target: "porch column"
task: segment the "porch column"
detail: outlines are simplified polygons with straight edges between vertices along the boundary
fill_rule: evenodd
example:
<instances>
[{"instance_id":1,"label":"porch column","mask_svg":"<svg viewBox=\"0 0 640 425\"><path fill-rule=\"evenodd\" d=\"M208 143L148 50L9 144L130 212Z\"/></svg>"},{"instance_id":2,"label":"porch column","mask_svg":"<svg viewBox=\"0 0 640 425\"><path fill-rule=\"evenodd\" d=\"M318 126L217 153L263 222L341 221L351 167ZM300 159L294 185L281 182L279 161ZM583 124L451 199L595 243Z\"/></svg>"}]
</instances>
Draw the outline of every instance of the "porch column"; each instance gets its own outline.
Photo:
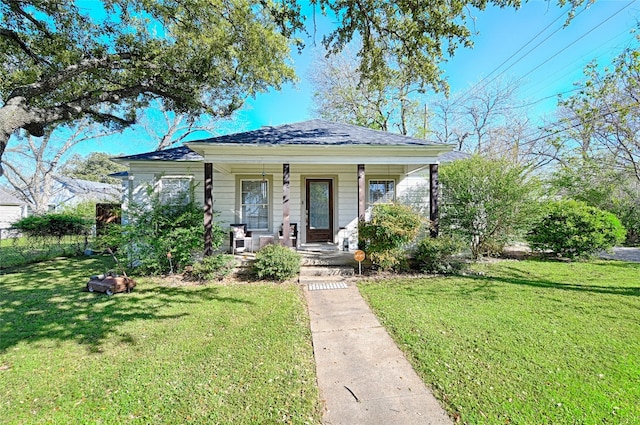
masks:
<instances>
[{"instance_id":1,"label":"porch column","mask_svg":"<svg viewBox=\"0 0 640 425\"><path fill-rule=\"evenodd\" d=\"M439 207L438 172L438 164L430 164L430 216L431 226L430 233L431 237L437 237L439 232Z\"/></svg>"},{"instance_id":2,"label":"porch column","mask_svg":"<svg viewBox=\"0 0 640 425\"><path fill-rule=\"evenodd\" d=\"M213 196L212 192L213 188L213 170L212 163L204 163L204 226L205 230L204 241L204 255L209 256L213 255L212 235L213 219Z\"/></svg>"},{"instance_id":3,"label":"porch column","mask_svg":"<svg viewBox=\"0 0 640 425\"><path fill-rule=\"evenodd\" d=\"M283 164L283 228L282 230L283 242L285 246L289 247L291 246L290 229L290 164Z\"/></svg>"},{"instance_id":4,"label":"porch column","mask_svg":"<svg viewBox=\"0 0 640 425\"><path fill-rule=\"evenodd\" d=\"M365 211L366 207L365 200L365 193L366 188L365 181L365 164L358 164L357 168L358 180L358 221L364 221L365 217Z\"/></svg>"}]
</instances>

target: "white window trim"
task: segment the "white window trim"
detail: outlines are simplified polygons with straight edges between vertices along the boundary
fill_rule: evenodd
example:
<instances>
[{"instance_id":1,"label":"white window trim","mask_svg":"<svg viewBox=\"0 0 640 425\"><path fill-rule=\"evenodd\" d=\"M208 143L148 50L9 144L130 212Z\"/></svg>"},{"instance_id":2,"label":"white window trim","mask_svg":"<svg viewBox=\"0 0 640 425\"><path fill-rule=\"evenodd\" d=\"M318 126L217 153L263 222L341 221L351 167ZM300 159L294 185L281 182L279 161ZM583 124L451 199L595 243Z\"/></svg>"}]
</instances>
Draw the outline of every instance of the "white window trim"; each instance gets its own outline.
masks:
<instances>
[{"instance_id":1,"label":"white window trim","mask_svg":"<svg viewBox=\"0 0 640 425\"><path fill-rule=\"evenodd\" d=\"M194 176L190 175L163 175L158 178L158 183L157 188L158 194L160 198L161 203L167 205L176 205L173 203L166 202L163 198L163 181L172 180L186 180L188 184L187 193L187 198L185 204L187 204L192 201L193 195L193 184Z\"/></svg>"},{"instance_id":2,"label":"white window trim","mask_svg":"<svg viewBox=\"0 0 640 425\"><path fill-rule=\"evenodd\" d=\"M393 203L397 198L397 193L398 179L393 177L378 177L372 176L367 179L367 188L366 192L367 204L370 207L376 204L382 204L380 203L386 204ZM387 202L383 202L379 201L375 203L371 201L371 182L393 182L393 199Z\"/></svg>"},{"instance_id":3,"label":"white window trim","mask_svg":"<svg viewBox=\"0 0 640 425\"><path fill-rule=\"evenodd\" d=\"M273 209L272 200L272 180L271 176L239 176L238 181L237 199L239 223L247 223L247 231L262 232L267 232L270 230L272 218L272 207ZM242 186L243 182L261 182L264 180L267 184L267 194L266 198L267 216L267 228L254 228L250 227L250 224L243 215L242 191L243 191Z\"/></svg>"}]
</instances>

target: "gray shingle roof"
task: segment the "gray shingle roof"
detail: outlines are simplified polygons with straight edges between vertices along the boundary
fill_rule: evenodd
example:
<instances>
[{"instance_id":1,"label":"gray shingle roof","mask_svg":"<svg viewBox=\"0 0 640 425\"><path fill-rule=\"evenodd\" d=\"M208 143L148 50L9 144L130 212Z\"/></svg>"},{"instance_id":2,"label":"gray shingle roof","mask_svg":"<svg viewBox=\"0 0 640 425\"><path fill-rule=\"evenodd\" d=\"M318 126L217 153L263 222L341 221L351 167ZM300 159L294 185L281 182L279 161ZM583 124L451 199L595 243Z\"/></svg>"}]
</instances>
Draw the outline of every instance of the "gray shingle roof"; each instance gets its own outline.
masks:
<instances>
[{"instance_id":1,"label":"gray shingle roof","mask_svg":"<svg viewBox=\"0 0 640 425\"><path fill-rule=\"evenodd\" d=\"M464 152L455 150L453 151L447 152L443 154L439 157L441 163L451 162L456 160L465 159L466 159L472 156L471 154Z\"/></svg>"},{"instance_id":2,"label":"gray shingle roof","mask_svg":"<svg viewBox=\"0 0 640 425\"><path fill-rule=\"evenodd\" d=\"M363 127L316 119L302 122L271 127L264 127L257 130L220 136L196 141L192 143L241 144L266 145L378 145L401 146L416 145L421 146L438 145L438 143L387 132L370 129Z\"/></svg>"},{"instance_id":3,"label":"gray shingle roof","mask_svg":"<svg viewBox=\"0 0 640 425\"><path fill-rule=\"evenodd\" d=\"M0 205L10 205L21 206L26 204L22 201L13 195L10 194L0 189Z\"/></svg>"},{"instance_id":4,"label":"gray shingle roof","mask_svg":"<svg viewBox=\"0 0 640 425\"><path fill-rule=\"evenodd\" d=\"M49 200L53 204L59 204L68 203L74 200L80 202L86 201L107 202L114 202L119 200L120 196L120 186L111 184L90 181L60 176L55 176L54 178L60 186L56 194Z\"/></svg>"},{"instance_id":5,"label":"gray shingle roof","mask_svg":"<svg viewBox=\"0 0 640 425\"><path fill-rule=\"evenodd\" d=\"M152 160L159 161L202 161L203 157L185 146L184 146L157 151L144 153L134 155L115 158L115 160L130 161L148 161Z\"/></svg>"},{"instance_id":6,"label":"gray shingle roof","mask_svg":"<svg viewBox=\"0 0 640 425\"><path fill-rule=\"evenodd\" d=\"M129 176L129 171L118 171L120 172L111 173L107 175L108 177L117 178L125 178Z\"/></svg>"},{"instance_id":7,"label":"gray shingle roof","mask_svg":"<svg viewBox=\"0 0 640 425\"><path fill-rule=\"evenodd\" d=\"M187 142L197 144L238 144L261 145L369 145L386 146L421 146L442 145L442 143L428 141L401 135L347 124L335 123L318 119L272 127L264 127L260 129ZM115 159L121 161L202 161L203 157L186 146L120 157ZM443 155L443 161L459 159L454 151ZM444 159L445 156L451 159Z\"/></svg>"}]
</instances>

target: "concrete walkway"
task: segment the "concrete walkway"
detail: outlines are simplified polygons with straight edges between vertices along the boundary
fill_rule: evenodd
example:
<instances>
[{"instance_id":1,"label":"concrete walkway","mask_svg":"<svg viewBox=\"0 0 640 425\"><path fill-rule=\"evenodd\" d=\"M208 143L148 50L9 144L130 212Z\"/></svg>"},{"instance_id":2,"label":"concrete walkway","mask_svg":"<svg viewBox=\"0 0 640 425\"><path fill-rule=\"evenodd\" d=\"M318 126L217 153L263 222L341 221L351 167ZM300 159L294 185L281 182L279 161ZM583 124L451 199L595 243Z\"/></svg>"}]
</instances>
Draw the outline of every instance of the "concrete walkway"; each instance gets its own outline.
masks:
<instances>
[{"instance_id":1,"label":"concrete walkway","mask_svg":"<svg viewBox=\"0 0 640 425\"><path fill-rule=\"evenodd\" d=\"M349 424L418 424L449 425L453 423L438 402L417 375L394 342L372 312L353 283L346 284L345 280L308 278L303 283L309 311L320 395L326 405L322 420L326 425Z\"/></svg>"}]
</instances>

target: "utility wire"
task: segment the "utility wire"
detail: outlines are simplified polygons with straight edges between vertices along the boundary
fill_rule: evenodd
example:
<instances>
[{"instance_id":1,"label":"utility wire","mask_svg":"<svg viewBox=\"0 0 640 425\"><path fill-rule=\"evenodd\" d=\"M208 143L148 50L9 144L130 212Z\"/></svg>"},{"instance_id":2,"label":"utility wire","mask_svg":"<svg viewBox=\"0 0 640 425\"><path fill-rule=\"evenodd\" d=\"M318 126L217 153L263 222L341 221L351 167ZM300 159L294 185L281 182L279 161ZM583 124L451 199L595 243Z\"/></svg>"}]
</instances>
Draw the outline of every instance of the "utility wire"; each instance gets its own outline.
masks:
<instances>
[{"instance_id":1,"label":"utility wire","mask_svg":"<svg viewBox=\"0 0 640 425\"><path fill-rule=\"evenodd\" d=\"M546 60L522 76L518 81L520 81L553 59L585 37L610 20L627 8L637 0L634 0L629 3L610 16L600 23L592 28L581 36L565 47L557 52Z\"/></svg>"},{"instance_id":2,"label":"utility wire","mask_svg":"<svg viewBox=\"0 0 640 425\"><path fill-rule=\"evenodd\" d=\"M549 74L547 77L525 90L524 94L531 92L539 93L539 92L543 91L542 88L549 86L546 84L548 80L561 81L565 79L568 76L576 72L572 65L573 65L583 60L582 58L578 58L566 66L569 70L558 77L556 73ZM596 47L593 51L599 51L602 47L607 45L624 34L628 34L636 27L635 23L632 27L623 30L614 36L606 40ZM599 56L594 57L590 60L597 60L606 53L610 53L612 49L608 49L607 52L600 53ZM621 50L618 46L615 49L616 51Z\"/></svg>"},{"instance_id":3,"label":"utility wire","mask_svg":"<svg viewBox=\"0 0 640 425\"><path fill-rule=\"evenodd\" d=\"M542 34L550 27L563 17L566 12L564 12L556 18L548 25L544 29L539 32L526 43L479 82L474 85L460 96L455 99L451 106L454 106L467 98L475 90L484 88L506 73L511 68L547 41L551 37L564 28L564 26L557 29L521 56L514 62L489 81L485 82L490 75L494 73ZM627 4L571 43L531 70L517 80L519 82L532 73L579 41L617 15L637 1L633 0ZM584 8L575 15L575 19L588 8Z\"/></svg>"},{"instance_id":4,"label":"utility wire","mask_svg":"<svg viewBox=\"0 0 640 425\"><path fill-rule=\"evenodd\" d=\"M529 137L533 137L533 135L524 137L525 141L521 143L526 144L531 143L547 138L551 137L555 135L577 128L586 124L589 124L606 117L623 111L627 107L621 107L616 109L601 113L587 120L583 120L575 124L571 125L567 127L557 129L550 132L541 136L538 136L532 139L526 140ZM552 126L559 125L563 122L559 121L556 121L548 125Z\"/></svg>"},{"instance_id":5,"label":"utility wire","mask_svg":"<svg viewBox=\"0 0 640 425\"><path fill-rule=\"evenodd\" d=\"M541 35L567 13L566 10L556 18L542 30L530 39L514 53L505 60L477 83L476 83L453 102L452 106L454 106L469 96L473 91L480 90L487 86L501 76L508 70L527 56L551 37L564 28L563 26L557 29L543 40L528 51L508 67L500 72L497 76L488 81L486 81L489 77L514 57ZM579 16L585 9L582 9L575 17Z\"/></svg>"}]
</instances>

